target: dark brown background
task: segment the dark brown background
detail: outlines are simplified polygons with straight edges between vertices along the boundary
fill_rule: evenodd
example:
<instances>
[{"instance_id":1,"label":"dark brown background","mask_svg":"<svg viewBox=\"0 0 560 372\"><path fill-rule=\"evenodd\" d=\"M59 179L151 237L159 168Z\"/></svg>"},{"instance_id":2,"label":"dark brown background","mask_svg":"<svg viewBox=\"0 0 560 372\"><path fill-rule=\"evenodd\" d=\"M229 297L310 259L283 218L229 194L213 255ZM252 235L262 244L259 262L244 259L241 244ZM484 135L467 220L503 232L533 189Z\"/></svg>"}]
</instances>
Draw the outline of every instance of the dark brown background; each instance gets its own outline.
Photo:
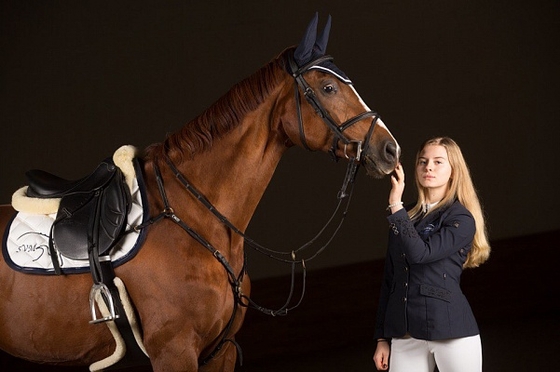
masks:
<instances>
[{"instance_id":1,"label":"dark brown background","mask_svg":"<svg viewBox=\"0 0 560 372\"><path fill-rule=\"evenodd\" d=\"M319 10L321 27L329 13L334 17L328 51L352 80L368 105L379 112L403 148L403 163L411 179L414 154L421 140L433 135L450 135L461 145L484 203L491 241L525 243L496 243L490 263L467 274L468 293L482 324L499 325L487 334L507 347L512 360L536 363L559 356L546 352L546 334L558 334L558 323L534 325L531 321L559 313L551 304L558 296L555 263L560 202L557 193L558 152L560 3L556 1L461 1L319 0L175 1L134 1L0 2L0 115L3 143L0 149L0 203L8 203L14 190L25 184L24 171L35 167L69 178L80 178L123 143L141 148L160 140L202 111L234 84L253 72L289 45L297 44L314 11ZM304 305L286 318L262 321L250 312L242 338L247 360L275 353L291 360L297 355L319 352L306 370L326 370L324 365L336 366L333 351L358 340L365 348L371 328L386 237L385 209L390 182L373 180L360 173L347 221L329 248L310 265L309 288ZM345 164L334 164L327 155L292 149L284 156L247 232L265 246L288 251L310 240L333 211ZM256 280L253 296L267 300L269 291L285 293L287 269L250 252L249 272ZM364 359L356 354L341 357L350 371L353 358ZM505 355L503 351L485 349L485 355ZM415 199L410 181L405 199ZM535 244L528 238L535 235L547 237ZM347 325L330 333L330 324ZM342 312L324 306L346 306ZM344 288L333 289L331 279ZM334 340L338 334L344 346Z\"/></svg>"}]
</instances>

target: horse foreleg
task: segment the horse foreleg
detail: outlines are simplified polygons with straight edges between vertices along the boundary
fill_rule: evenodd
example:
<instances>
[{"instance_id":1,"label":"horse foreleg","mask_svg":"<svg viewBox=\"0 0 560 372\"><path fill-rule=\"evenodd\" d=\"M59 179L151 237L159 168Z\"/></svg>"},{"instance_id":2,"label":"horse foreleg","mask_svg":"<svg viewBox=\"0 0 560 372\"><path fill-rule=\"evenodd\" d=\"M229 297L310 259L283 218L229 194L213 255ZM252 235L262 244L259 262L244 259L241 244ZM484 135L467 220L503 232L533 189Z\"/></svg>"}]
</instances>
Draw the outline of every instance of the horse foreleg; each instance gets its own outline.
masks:
<instances>
[{"instance_id":1,"label":"horse foreleg","mask_svg":"<svg viewBox=\"0 0 560 372\"><path fill-rule=\"evenodd\" d=\"M150 354L150 359L152 366L153 372L175 372L198 371L198 359L196 353L191 349L184 349L182 354L174 351L172 347L165 347L158 353Z\"/></svg>"},{"instance_id":2,"label":"horse foreleg","mask_svg":"<svg viewBox=\"0 0 560 372\"><path fill-rule=\"evenodd\" d=\"M199 355L196 347L182 347L179 345L190 345L190 343L175 339L170 343L160 343L157 348L146 347L150 357L150 361L154 372L234 372L237 358L237 348L232 342L226 342L217 354L203 366L199 366Z\"/></svg>"}]
</instances>

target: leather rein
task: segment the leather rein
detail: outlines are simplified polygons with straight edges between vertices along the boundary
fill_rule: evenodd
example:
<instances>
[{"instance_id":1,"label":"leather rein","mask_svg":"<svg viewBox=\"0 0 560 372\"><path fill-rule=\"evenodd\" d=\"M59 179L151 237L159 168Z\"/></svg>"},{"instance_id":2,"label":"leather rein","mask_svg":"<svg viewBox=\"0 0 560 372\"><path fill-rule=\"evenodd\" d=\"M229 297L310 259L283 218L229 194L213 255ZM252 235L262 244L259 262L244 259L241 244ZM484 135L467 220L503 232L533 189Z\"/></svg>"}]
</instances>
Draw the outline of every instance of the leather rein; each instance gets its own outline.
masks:
<instances>
[{"instance_id":1,"label":"leather rein","mask_svg":"<svg viewBox=\"0 0 560 372\"><path fill-rule=\"evenodd\" d=\"M346 146L344 152L349 161L343 184L337 195L338 203L333 213L324 226L312 239L297 249L290 252L276 251L265 247L257 243L234 225L199 191L185 178L166 154L164 160L175 176L177 180L225 226L244 239L245 243L257 251L271 258L281 262L291 264L291 285L288 297L284 305L276 310L266 308L258 305L249 297L243 294L241 289L243 277L246 271L246 255L242 270L237 274L222 253L207 240L177 216L169 203L157 159L154 159L153 164L160 195L165 207L161 213L142 224L135 227L135 230L139 230L164 218L168 218L178 225L212 254L226 271L235 301L232 315L228 323L222 332L222 339L210 354L198 362L204 366L219 352L226 342L232 342L237 348L241 359L241 350L238 344L232 339L228 338L228 334L233 324L238 307L251 307L265 314L273 316L282 316L300 305L305 294L306 274L306 267L305 262L314 259L328 246L342 225L348 211L353 191L354 182L360 162L362 153L366 151L374 127L379 117L374 111L367 111L337 125L318 100L313 90L304 79L303 74L317 64L327 60L332 60L331 56L324 56L299 68L291 55L289 61L292 75L295 80L295 92L301 140L304 147L310 150L305 139L302 120L300 96L298 87L302 90L307 100L335 135L330 152L337 161L335 151L339 140ZM317 240L331 223L339 210L345 198L346 203L341 219L326 243L307 259L297 259L297 254L309 246ZM367 117L373 117L372 122L364 141L348 139L342 131ZM294 292L296 268L297 264L302 264L302 288L299 300L294 306L290 306ZM349 144L356 144L357 148L355 157L348 156L346 149ZM282 258L288 254L289 258Z\"/></svg>"}]
</instances>

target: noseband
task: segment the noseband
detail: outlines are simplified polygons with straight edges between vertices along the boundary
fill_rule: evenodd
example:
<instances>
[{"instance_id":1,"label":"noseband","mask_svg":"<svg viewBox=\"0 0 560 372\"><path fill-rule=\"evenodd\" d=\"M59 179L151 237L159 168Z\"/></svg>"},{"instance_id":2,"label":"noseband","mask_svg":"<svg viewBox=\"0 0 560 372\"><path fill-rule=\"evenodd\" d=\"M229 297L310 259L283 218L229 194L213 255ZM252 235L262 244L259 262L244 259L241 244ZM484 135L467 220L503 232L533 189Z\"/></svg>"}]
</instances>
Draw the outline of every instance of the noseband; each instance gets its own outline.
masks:
<instances>
[{"instance_id":1,"label":"noseband","mask_svg":"<svg viewBox=\"0 0 560 372\"><path fill-rule=\"evenodd\" d=\"M344 151L346 158L357 162L361 162L361 154L366 151L375 125L380 116L373 111L366 111L338 125L321 104L314 91L306 81L303 74L323 62L333 60L332 56L326 55L322 56L300 67L296 63L292 54L290 54L288 60L291 74L295 81L295 93L298 118L300 133L300 139L304 148L311 151L306 140L304 130L299 89L301 89L308 103L313 107L316 112L323 120L327 126L334 134L333 143L329 151L335 160L339 160L336 154L336 150L339 140L345 144ZM346 137L342 132L361 120L367 117L374 117L363 143L361 140L353 140ZM347 155L347 146L353 143L357 146L355 159Z\"/></svg>"}]
</instances>

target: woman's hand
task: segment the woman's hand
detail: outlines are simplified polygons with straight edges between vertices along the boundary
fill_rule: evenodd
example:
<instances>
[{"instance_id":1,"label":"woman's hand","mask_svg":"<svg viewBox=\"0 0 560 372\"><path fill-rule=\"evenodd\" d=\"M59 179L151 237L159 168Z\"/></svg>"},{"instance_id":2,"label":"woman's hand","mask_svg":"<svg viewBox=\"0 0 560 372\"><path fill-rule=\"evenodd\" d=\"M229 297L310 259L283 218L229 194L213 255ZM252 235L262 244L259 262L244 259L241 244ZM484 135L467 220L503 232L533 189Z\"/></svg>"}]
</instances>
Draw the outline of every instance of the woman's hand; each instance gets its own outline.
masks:
<instances>
[{"instance_id":1,"label":"woman's hand","mask_svg":"<svg viewBox=\"0 0 560 372\"><path fill-rule=\"evenodd\" d=\"M404 170L400 162L396 167L393 173L390 177L392 187L389 194L389 205L392 213L393 213L402 208L402 197L404 192L405 184L405 177Z\"/></svg>"},{"instance_id":2,"label":"woman's hand","mask_svg":"<svg viewBox=\"0 0 560 372\"><path fill-rule=\"evenodd\" d=\"M388 370L390 347L388 341L378 341L376 349L373 358L377 370Z\"/></svg>"}]
</instances>

